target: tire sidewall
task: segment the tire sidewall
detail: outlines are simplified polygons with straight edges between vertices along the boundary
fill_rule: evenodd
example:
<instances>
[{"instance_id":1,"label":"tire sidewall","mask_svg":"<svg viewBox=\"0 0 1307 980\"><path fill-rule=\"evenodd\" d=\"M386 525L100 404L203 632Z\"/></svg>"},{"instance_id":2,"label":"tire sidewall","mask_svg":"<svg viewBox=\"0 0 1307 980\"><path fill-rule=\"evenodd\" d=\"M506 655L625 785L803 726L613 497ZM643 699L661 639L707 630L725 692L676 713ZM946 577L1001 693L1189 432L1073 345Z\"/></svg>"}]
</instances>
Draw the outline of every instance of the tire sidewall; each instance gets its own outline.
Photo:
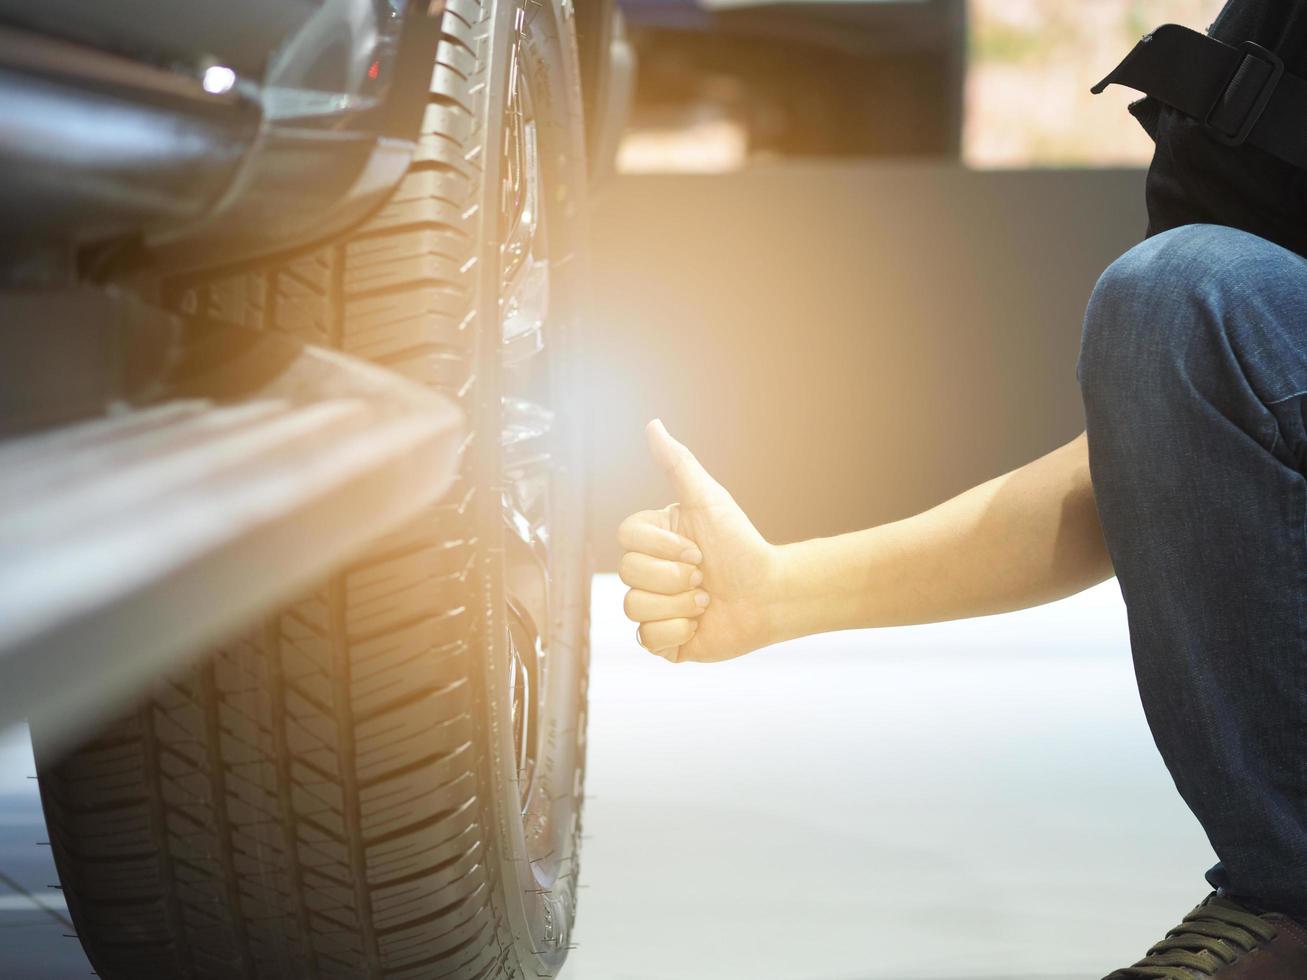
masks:
<instances>
[{"instance_id":1,"label":"tire sidewall","mask_svg":"<svg viewBox=\"0 0 1307 980\"><path fill-rule=\"evenodd\" d=\"M489 19L491 35L491 79L485 147L500 152L509 73L516 70L530 89L537 129L550 273L550 303L545 335L555 422L555 476L551 490L550 614L547 675L534 790L525 815L520 811L508 674L510 659L505 630L488 616L482 679L487 715L486 777L497 832L494 853L505 913L516 958L527 976L555 974L566 955L575 914L587 682L589 571L586 559L581 334L586 173L578 65L572 4L495 0ZM498 214L498 168L488 169L482 196L487 217ZM505 607L502 569L488 569L489 610ZM502 517L486 508L483 541L503 541ZM502 561L503 547L485 548L481 561ZM482 443L498 443L497 425ZM497 316L482 321L498 330ZM492 428L484 414L477 427Z\"/></svg>"}]
</instances>

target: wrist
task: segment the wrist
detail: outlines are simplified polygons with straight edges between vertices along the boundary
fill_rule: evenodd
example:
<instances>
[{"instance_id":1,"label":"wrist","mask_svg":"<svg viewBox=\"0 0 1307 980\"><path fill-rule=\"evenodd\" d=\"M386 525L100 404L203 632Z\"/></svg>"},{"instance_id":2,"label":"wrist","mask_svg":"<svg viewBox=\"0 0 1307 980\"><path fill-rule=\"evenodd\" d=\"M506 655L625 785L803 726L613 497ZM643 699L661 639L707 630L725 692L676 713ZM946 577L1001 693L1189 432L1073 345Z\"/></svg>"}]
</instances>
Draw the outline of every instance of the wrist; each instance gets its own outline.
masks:
<instances>
[{"instance_id":1,"label":"wrist","mask_svg":"<svg viewBox=\"0 0 1307 980\"><path fill-rule=\"evenodd\" d=\"M770 567L768 595L766 607L769 611L767 644L780 642L822 631L816 623L816 596L812 595L811 542L804 541L782 545L770 545Z\"/></svg>"},{"instance_id":2,"label":"wrist","mask_svg":"<svg viewBox=\"0 0 1307 980\"><path fill-rule=\"evenodd\" d=\"M895 552L893 539L885 537L892 525L826 538L817 538L785 545L776 549L773 629L776 635L772 642L834 630L889 625L892 617L887 617L883 602L893 590L893 583L884 581L886 556Z\"/></svg>"}]
</instances>

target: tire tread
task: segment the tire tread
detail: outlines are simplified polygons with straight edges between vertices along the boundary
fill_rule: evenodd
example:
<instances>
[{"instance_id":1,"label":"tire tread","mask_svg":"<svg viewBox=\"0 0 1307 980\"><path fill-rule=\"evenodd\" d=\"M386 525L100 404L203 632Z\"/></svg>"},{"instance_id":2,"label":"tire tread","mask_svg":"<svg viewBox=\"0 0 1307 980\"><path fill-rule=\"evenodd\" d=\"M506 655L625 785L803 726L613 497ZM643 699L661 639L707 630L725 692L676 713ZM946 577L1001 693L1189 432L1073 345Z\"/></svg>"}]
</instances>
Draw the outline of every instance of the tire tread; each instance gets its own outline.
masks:
<instances>
[{"instance_id":1,"label":"tire tread","mask_svg":"<svg viewBox=\"0 0 1307 980\"><path fill-rule=\"evenodd\" d=\"M514 976L490 889L472 692L475 486L464 476L448 497L288 609L215 653L205 665L168 678L147 703L40 777L59 870L81 938L100 977L115 978L451 977L488 979ZM378 360L471 404L479 143L478 105L485 69L482 7L474 0L448 0L415 164L391 198L349 241L266 269L197 282L190 287L201 316L276 331Z\"/></svg>"}]
</instances>

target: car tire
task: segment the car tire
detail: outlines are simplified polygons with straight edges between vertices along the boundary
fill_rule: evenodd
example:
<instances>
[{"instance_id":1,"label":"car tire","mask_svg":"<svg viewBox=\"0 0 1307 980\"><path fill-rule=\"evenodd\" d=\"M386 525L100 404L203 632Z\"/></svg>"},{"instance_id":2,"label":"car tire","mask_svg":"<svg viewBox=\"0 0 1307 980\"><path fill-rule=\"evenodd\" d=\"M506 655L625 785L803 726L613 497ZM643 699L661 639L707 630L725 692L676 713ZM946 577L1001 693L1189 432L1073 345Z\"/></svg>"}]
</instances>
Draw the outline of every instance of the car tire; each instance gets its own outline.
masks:
<instances>
[{"instance_id":1,"label":"car tire","mask_svg":"<svg viewBox=\"0 0 1307 980\"><path fill-rule=\"evenodd\" d=\"M571 5L510 0L448 0L420 143L412 168L387 204L345 240L303 255L160 282L163 300L196 322L221 321L280 331L374 361L455 397L468 418L458 481L446 496L305 597L156 686L148 699L70 752L48 752L40 729L32 732L50 840L71 917L94 968L101 978L507 978L555 976L566 956L575 909L584 748L588 613L577 319L585 160Z\"/></svg>"}]
</instances>

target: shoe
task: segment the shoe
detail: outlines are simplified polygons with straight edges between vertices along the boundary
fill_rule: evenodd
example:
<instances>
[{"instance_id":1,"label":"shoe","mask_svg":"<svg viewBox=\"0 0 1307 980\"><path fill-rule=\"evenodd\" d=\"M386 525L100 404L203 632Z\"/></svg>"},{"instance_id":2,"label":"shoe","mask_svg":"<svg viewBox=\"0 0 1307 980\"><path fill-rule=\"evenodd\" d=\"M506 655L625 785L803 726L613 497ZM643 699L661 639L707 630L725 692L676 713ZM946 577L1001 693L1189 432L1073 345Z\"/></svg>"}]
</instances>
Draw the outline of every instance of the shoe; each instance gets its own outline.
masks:
<instances>
[{"instance_id":1,"label":"shoe","mask_svg":"<svg viewBox=\"0 0 1307 980\"><path fill-rule=\"evenodd\" d=\"M1307 929L1294 920L1276 913L1258 914L1226 897L1213 893L1194 909L1137 963L1109 974L1104 980L1293 980L1307 980Z\"/></svg>"}]
</instances>

